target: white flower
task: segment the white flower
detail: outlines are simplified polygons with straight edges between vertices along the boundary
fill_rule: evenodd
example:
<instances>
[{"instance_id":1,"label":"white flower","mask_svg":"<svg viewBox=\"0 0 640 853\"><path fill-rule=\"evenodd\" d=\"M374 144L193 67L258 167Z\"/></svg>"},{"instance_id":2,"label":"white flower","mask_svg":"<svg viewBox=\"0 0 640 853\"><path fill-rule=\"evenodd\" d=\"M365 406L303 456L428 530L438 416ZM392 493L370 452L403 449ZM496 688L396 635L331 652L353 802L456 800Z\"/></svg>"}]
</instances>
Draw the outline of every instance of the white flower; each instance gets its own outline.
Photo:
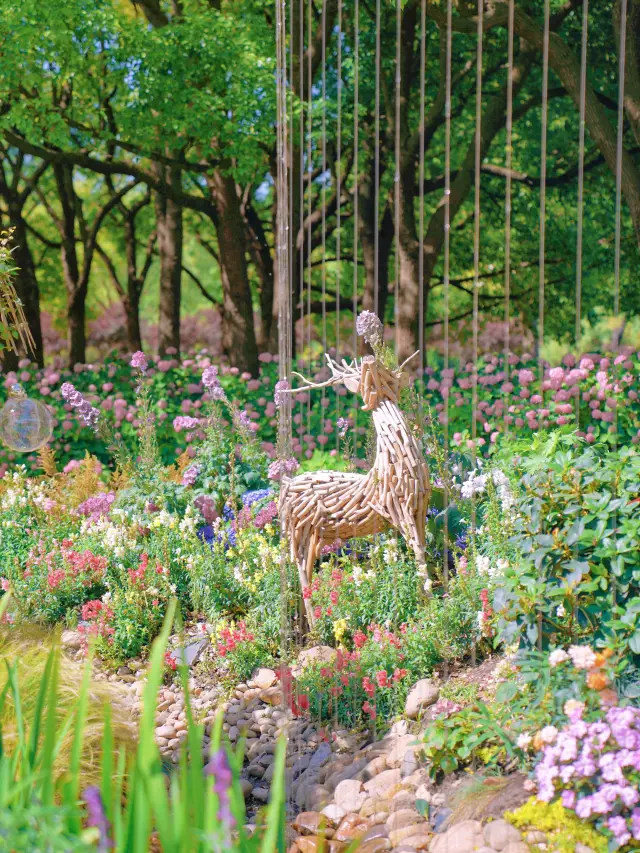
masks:
<instances>
[{"instance_id":1,"label":"white flower","mask_svg":"<svg viewBox=\"0 0 640 853\"><path fill-rule=\"evenodd\" d=\"M524 750L527 750L532 740L532 735L528 733L523 733L518 737L516 742L518 747Z\"/></svg>"},{"instance_id":2,"label":"white flower","mask_svg":"<svg viewBox=\"0 0 640 853\"><path fill-rule=\"evenodd\" d=\"M585 708L585 703L574 699L571 699L564 703L563 712L568 716L575 714L579 716L582 714Z\"/></svg>"},{"instance_id":3,"label":"white flower","mask_svg":"<svg viewBox=\"0 0 640 853\"><path fill-rule=\"evenodd\" d=\"M540 732L540 737L544 743L551 744L554 742L557 736L558 732L557 728L551 725L550 725L543 728Z\"/></svg>"},{"instance_id":4,"label":"white flower","mask_svg":"<svg viewBox=\"0 0 640 853\"><path fill-rule=\"evenodd\" d=\"M481 574L489 574L490 568L490 561L488 556L484 555L476 555L476 570Z\"/></svg>"},{"instance_id":5,"label":"white flower","mask_svg":"<svg viewBox=\"0 0 640 853\"><path fill-rule=\"evenodd\" d=\"M426 578L423 585L423 589L426 594L430 593L432 588L433 584L432 580L430 578Z\"/></svg>"},{"instance_id":6,"label":"white flower","mask_svg":"<svg viewBox=\"0 0 640 853\"><path fill-rule=\"evenodd\" d=\"M478 627L482 630L484 628L485 618L483 611L478 611L477 616Z\"/></svg>"},{"instance_id":7,"label":"white flower","mask_svg":"<svg viewBox=\"0 0 640 853\"><path fill-rule=\"evenodd\" d=\"M485 491L487 479L486 475L478 474L473 470L461 487L461 496L466 499L471 499L476 495L481 494Z\"/></svg>"},{"instance_id":8,"label":"white flower","mask_svg":"<svg viewBox=\"0 0 640 853\"><path fill-rule=\"evenodd\" d=\"M558 666L559 664L563 663L569 659L567 652L561 649L556 649L549 654L549 665L552 667Z\"/></svg>"},{"instance_id":9,"label":"white flower","mask_svg":"<svg viewBox=\"0 0 640 853\"><path fill-rule=\"evenodd\" d=\"M568 651L570 657L575 668L588 670L593 667L596 661L596 655L589 646L571 646Z\"/></svg>"},{"instance_id":10,"label":"white flower","mask_svg":"<svg viewBox=\"0 0 640 853\"><path fill-rule=\"evenodd\" d=\"M556 615L561 618L565 616L566 615L566 611L563 605L561 603L556 609Z\"/></svg>"}]
</instances>

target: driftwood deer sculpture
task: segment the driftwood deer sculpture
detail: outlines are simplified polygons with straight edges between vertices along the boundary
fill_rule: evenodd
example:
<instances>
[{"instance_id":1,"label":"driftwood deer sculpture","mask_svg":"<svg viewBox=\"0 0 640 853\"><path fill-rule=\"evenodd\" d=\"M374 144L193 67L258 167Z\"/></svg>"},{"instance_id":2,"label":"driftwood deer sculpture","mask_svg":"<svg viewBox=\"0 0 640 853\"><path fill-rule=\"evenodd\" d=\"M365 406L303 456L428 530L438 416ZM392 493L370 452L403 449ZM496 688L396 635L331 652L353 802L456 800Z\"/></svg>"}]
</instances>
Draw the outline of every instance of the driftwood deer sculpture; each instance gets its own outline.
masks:
<instances>
[{"instance_id":1,"label":"driftwood deer sculpture","mask_svg":"<svg viewBox=\"0 0 640 853\"><path fill-rule=\"evenodd\" d=\"M311 472L284 480L280 501L284 528L289 540L292 560L297 562L301 587L309 586L314 565L324 546L346 538L368 536L392 527L398 530L410 544L420 569L425 568L425 519L431 490L428 469L419 446L398 403L399 391L408 384L408 375L400 369L391 372L372 356L366 356L359 362L338 364L326 355L332 376L328 381L317 384L303 378L305 388L319 388L342 382L351 391L360 395L364 403L362 410L371 411L377 438L376 456L372 469L365 474L330 471ZM307 618L312 625L313 617L309 601L305 600Z\"/></svg>"}]
</instances>

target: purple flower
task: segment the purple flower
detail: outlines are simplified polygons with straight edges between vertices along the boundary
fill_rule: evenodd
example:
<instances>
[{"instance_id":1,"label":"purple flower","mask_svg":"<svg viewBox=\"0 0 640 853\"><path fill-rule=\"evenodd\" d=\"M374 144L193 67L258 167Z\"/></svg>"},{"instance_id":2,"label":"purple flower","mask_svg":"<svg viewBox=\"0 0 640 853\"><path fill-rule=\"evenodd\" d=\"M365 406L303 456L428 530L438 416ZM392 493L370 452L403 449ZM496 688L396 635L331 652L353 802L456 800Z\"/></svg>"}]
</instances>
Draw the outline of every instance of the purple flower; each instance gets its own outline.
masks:
<instances>
[{"instance_id":1,"label":"purple flower","mask_svg":"<svg viewBox=\"0 0 640 853\"><path fill-rule=\"evenodd\" d=\"M83 795L87 808L88 815L87 826L99 828L99 845L98 850L103 853L113 848L114 845L109 835L110 827L109 822L106 816L99 788L95 786L91 786L86 788Z\"/></svg>"},{"instance_id":2,"label":"purple flower","mask_svg":"<svg viewBox=\"0 0 640 853\"><path fill-rule=\"evenodd\" d=\"M98 410L92 406L72 384L67 382L61 386L61 393L64 400L70 405L77 410L78 414L82 419L87 427L96 428L100 414Z\"/></svg>"},{"instance_id":3,"label":"purple flower","mask_svg":"<svg viewBox=\"0 0 640 853\"><path fill-rule=\"evenodd\" d=\"M143 351L137 351L131 356L130 366L141 371L143 373L145 373L148 367L147 359Z\"/></svg>"},{"instance_id":4,"label":"purple flower","mask_svg":"<svg viewBox=\"0 0 640 853\"><path fill-rule=\"evenodd\" d=\"M288 476L295 472L299 467L299 462L294 458L290 458L283 460L275 460L269 465L268 472L269 479L274 480L280 480L282 476Z\"/></svg>"},{"instance_id":5,"label":"purple flower","mask_svg":"<svg viewBox=\"0 0 640 853\"><path fill-rule=\"evenodd\" d=\"M274 520L278 515L278 509L275 502L271 501L269 504L258 512L255 518L255 524L256 528L261 529Z\"/></svg>"},{"instance_id":6,"label":"purple flower","mask_svg":"<svg viewBox=\"0 0 640 853\"><path fill-rule=\"evenodd\" d=\"M182 485L188 487L193 486L197 479L200 473L200 469L198 465L192 465L183 472L182 479Z\"/></svg>"},{"instance_id":7,"label":"purple flower","mask_svg":"<svg viewBox=\"0 0 640 853\"><path fill-rule=\"evenodd\" d=\"M212 776L214 780L214 791L217 795L219 800L219 807L218 818L226 823L233 825L233 818L230 811L230 799L229 794L231 787L233 778L226 754L223 749L219 749L211 758L204 768L204 774L207 776Z\"/></svg>"},{"instance_id":8,"label":"purple flower","mask_svg":"<svg viewBox=\"0 0 640 853\"><path fill-rule=\"evenodd\" d=\"M245 429L251 429L253 424L246 410L241 410L238 415L238 422L241 427Z\"/></svg>"},{"instance_id":9,"label":"purple flower","mask_svg":"<svg viewBox=\"0 0 640 853\"><path fill-rule=\"evenodd\" d=\"M289 383L285 378L277 382L274 389L274 404L279 408L285 404L288 396L286 392L289 390Z\"/></svg>"},{"instance_id":10,"label":"purple flower","mask_svg":"<svg viewBox=\"0 0 640 853\"><path fill-rule=\"evenodd\" d=\"M78 506L76 510L78 514L86 516L93 522L98 520L103 517L108 517L112 505L115 499L115 493L110 492L108 493L101 493L95 496L90 497Z\"/></svg>"},{"instance_id":11,"label":"purple flower","mask_svg":"<svg viewBox=\"0 0 640 853\"><path fill-rule=\"evenodd\" d=\"M202 378L202 382L204 386L208 389L212 388L219 385L218 370L217 366L210 366L203 371Z\"/></svg>"},{"instance_id":12,"label":"purple flower","mask_svg":"<svg viewBox=\"0 0 640 853\"><path fill-rule=\"evenodd\" d=\"M199 425L200 421L199 419L188 416L177 416L173 421L173 427L176 432L179 432L183 430L190 430L195 428Z\"/></svg>"},{"instance_id":13,"label":"purple flower","mask_svg":"<svg viewBox=\"0 0 640 853\"><path fill-rule=\"evenodd\" d=\"M365 341L371 344L381 343L383 326L377 315L373 312L364 310L358 317L356 321L356 331L359 336L364 337Z\"/></svg>"},{"instance_id":14,"label":"purple flower","mask_svg":"<svg viewBox=\"0 0 640 853\"><path fill-rule=\"evenodd\" d=\"M349 418L339 417L336 423L339 433L340 437L344 437L351 426L351 422Z\"/></svg>"}]
</instances>

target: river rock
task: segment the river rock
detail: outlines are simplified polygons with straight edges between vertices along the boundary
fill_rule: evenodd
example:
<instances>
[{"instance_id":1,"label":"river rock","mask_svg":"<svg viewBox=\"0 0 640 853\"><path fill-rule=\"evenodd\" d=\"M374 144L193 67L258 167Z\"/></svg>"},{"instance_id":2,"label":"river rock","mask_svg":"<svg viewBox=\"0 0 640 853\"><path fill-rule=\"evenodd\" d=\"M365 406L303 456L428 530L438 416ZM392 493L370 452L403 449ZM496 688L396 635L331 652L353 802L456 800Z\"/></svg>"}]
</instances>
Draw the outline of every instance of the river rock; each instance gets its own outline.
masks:
<instances>
[{"instance_id":1,"label":"river rock","mask_svg":"<svg viewBox=\"0 0 640 853\"><path fill-rule=\"evenodd\" d=\"M331 803L323 808L321 812L328 820L334 823L337 823L345 816L346 812L343 808L335 803Z\"/></svg>"},{"instance_id":2,"label":"river rock","mask_svg":"<svg viewBox=\"0 0 640 853\"><path fill-rule=\"evenodd\" d=\"M430 679L421 679L413 686L408 695L405 704L405 715L411 719L415 719L428 707L436 702L439 696L439 690Z\"/></svg>"},{"instance_id":3,"label":"river rock","mask_svg":"<svg viewBox=\"0 0 640 853\"><path fill-rule=\"evenodd\" d=\"M401 772L399 768L383 770L363 785L370 797L382 799L388 796L392 789L401 782Z\"/></svg>"},{"instance_id":4,"label":"river rock","mask_svg":"<svg viewBox=\"0 0 640 853\"><path fill-rule=\"evenodd\" d=\"M503 819L492 821L486 825L484 831L484 839L488 847L492 848L499 853L511 842L517 842L521 841L521 833L513 826Z\"/></svg>"},{"instance_id":5,"label":"river rock","mask_svg":"<svg viewBox=\"0 0 640 853\"><path fill-rule=\"evenodd\" d=\"M273 669L267 668L259 668L253 673L250 684L261 690L266 689L274 685L277 679L276 673ZM251 698L258 694L254 693L252 690L247 692L252 694Z\"/></svg>"},{"instance_id":6,"label":"river rock","mask_svg":"<svg viewBox=\"0 0 640 853\"><path fill-rule=\"evenodd\" d=\"M176 733L175 728L171 725L163 725L156 729L156 738L163 738L169 740L175 737Z\"/></svg>"},{"instance_id":7,"label":"river rock","mask_svg":"<svg viewBox=\"0 0 640 853\"><path fill-rule=\"evenodd\" d=\"M291 824L294 829L301 834L314 835L323 835L327 838L332 838L334 834L333 828L329 826L329 821L327 817L321 813L313 811L301 812Z\"/></svg>"},{"instance_id":8,"label":"river rock","mask_svg":"<svg viewBox=\"0 0 640 853\"><path fill-rule=\"evenodd\" d=\"M362 789L362 782L352 779L345 779L336 786L334 797L335 803L347 812L357 812L367 798L367 794Z\"/></svg>"},{"instance_id":9,"label":"river rock","mask_svg":"<svg viewBox=\"0 0 640 853\"><path fill-rule=\"evenodd\" d=\"M318 645L302 651L299 655L296 665L292 669L292 674L296 679L309 664L318 662L324 664L331 664L335 660L336 654L336 650L328 646Z\"/></svg>"},{"instance_id":10,"label":"river rock","mask_svg":"<svg viewBox=\"0 0 640 853\"><path fill-rule=\"evenodd\" d=\"M433 839L429 847L429 853L451 853L455 851L459 853L472 853L483 846L485 846L482 826L479 821L467 820L459 823L450 828L447 832L437 836ZM410 843L407 838L405 843Z\"/></svg>"},{"instance_id":11,"label":"river rock","mask_svg":"<svg viewBox=\"0 0 640 853\"><path fill-rule=\"evenodd\" d=\"M84 640L84 635L78 631L66 630L61 634L61 642L64 647L75 650L82 648Z\"/></svg>"},{"instance_id":12,"label":"river rock","mask_svg":"<svg viewBox=\"0 0 640 853\"><path fill-rule=\"evenodd\" d=\"M379 837L377 838L364 841L357 848L358 853L383 853L391 849L391 843L388 838Z\"/></svg>"}]
</instances>

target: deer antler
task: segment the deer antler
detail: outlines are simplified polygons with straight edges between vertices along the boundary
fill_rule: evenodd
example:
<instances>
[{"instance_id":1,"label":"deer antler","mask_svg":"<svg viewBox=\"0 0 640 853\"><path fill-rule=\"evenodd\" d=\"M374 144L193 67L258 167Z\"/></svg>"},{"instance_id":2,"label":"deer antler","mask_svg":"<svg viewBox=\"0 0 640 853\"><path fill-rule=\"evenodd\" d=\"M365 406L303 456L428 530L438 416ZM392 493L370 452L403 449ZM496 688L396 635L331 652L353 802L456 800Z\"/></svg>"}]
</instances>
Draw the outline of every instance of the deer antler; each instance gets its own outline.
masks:
<instances>
[{"instance_id":1,"label":"deer antler","mask_svg":"<svg viewBox=\"0 0 640 853\"><path fill-rule=\"evenodd\" d=\"M415 356L419 354L419 350L415 352L410 356L399 366L398 370L402 370Z\"/></svg>"}]
</instances>

